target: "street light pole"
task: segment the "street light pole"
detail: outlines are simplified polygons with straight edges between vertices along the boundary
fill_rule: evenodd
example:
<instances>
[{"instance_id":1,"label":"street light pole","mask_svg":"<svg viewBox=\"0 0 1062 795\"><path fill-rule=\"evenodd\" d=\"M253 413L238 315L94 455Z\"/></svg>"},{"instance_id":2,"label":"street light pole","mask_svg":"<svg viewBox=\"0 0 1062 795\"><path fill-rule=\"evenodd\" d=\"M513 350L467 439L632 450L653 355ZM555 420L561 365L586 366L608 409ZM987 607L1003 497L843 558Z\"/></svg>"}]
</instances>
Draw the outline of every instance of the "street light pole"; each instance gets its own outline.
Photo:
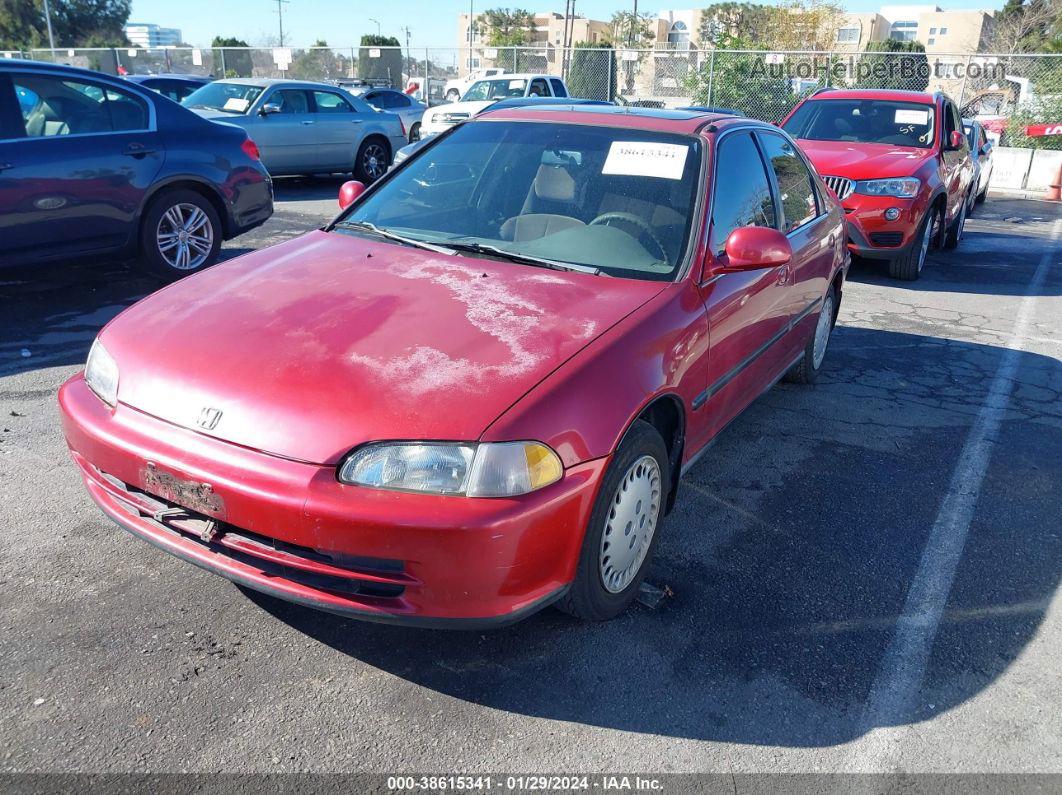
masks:
<instances>
[{"instance_id":1,"label":"street light pole","mask_svg":"<svg viewBox=\"0 0 1062 795\"><path fill-rule=\"evenodd\" d=\"M48 0L44 0L44 7L50 48L53 52L53 58L54 56L55 44L50 14L50 9Z\"/></svg>"},{"instance_id":2,"label":"street light pole","mask_svg":"<svg viewBox=\"0 0 1062 795\"><path fill-rule=\"evenodd\" d=\"M381 26L379 21L375 19L369 17L368 21L375 23L377 26L378 31L377 35L380 36L381 34Z\"/></svg>"}]
</instances>

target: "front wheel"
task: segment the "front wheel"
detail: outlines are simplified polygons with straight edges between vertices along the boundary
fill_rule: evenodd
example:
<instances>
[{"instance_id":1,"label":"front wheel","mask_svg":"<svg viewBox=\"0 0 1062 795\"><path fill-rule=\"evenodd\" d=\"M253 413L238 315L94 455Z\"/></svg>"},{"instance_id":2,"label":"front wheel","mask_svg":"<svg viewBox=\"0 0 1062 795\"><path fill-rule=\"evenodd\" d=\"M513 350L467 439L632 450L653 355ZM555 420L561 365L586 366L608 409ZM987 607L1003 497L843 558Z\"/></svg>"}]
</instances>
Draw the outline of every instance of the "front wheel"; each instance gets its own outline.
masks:
<instances>
[{"instance_id":1,"label":"front wheel","mask_svg":"<svg viewBox=\"0 0 1062 795\"><path fill-rule=\"evenodd\" d=\"M643 580L659 535L658 530L663 518L670 477L667 449L658 431L647 422L637 419L625 436L606 471L586 530L575 577L567 593L558 603L558 607L569 614L587 620L607 620L620 614L635 597Z\"/></svg>"},{"instance_id":2,"label":"front wheel","mask_svg":"<svg viewBox=\"0 0 1062 795\"><path fill-rule=\"evenodd\" d=\"M413 125L410 131L409 136L409 142L412 143L420 140L421 136L420 132L421 128L421 123L418 122Z\"/></svg>"},{"instance_id":3,"label":"front wheel","mask_svg":"<svg viewBox=\"0 0 1062 795\"><path fill-rule=\"evenodd\" d=\"M153 200L143 218L140 237L141 262L144 268L153 274L168 281L172 281L210 266L217 260L222 240L222 228L218 214L209 200L195 191L181 189L166 191Z\"/></svg>"},{"instance_id":4,"label":"front wheel","mask_svg":"<svg viewBox=\"0 0 1062 795\"><path fill-rule=\"evenodd\" d=\"M837 300L835 287L831 286L824 297L813 334L807 343L800 359L784 376L784 380L794 383L812 384L816 381L824 359L835 321L837 309Z\"/></svg>"},{"instance_id":5,"label":"front wheel","mask_svg":"<svg viewBox=\"0 0 1062 795\"><path fill-rule=\"evenodd\" d=\"M371 138L363 142L358 151L353 171L355 178L368 185L385 174L391 162L390 147L381 139Z\"/></svg>"},{"instance_id":6,"label":"front wheel","mask_svg":"<svg viewBox=\"0 0 1062 795\"><path fill-rule=\"evenodd\" d=\"M936 209L930 208L920 223L914 241L905 254L889 261L889 273L891 277L908 281L913 281L919 278L932 242L937 237L937 220L941 215Z\"/></svg>"},{"instance_id":7,"label":"front wheel","mask_svg":"<svg viewBox=\"0 0 1062 795\"><path fill-rule=\"evenodd\" d=\"M959 215L948 229L945 238L944 247L948 249L953 249L957 247L962 238L965 223L971 201L969 196L965 196L963 200Z\"/></svg>"}]
</instances>

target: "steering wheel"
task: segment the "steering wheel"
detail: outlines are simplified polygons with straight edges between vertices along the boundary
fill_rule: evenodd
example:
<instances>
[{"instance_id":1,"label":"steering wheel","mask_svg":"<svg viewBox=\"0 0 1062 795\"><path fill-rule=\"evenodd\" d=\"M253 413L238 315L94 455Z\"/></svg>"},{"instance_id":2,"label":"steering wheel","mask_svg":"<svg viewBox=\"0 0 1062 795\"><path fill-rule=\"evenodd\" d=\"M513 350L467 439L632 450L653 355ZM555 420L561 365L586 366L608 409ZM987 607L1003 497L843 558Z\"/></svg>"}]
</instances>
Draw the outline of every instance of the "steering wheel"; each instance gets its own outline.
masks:
<instances>
[{"instance_id":1,"label":"steering wheel","mask_svg":"<svg viewBox=\"0 0 1062 795\"><path fill-rule=\"evenodd\" d=\"M637 228L640 233L636 236L639 240L643 237L648 238L656 248L662 261L668 262L668 255L666 249L657 237L649 224L643 219L631 213L623 212L608 212L598 216L591 221L589 225L610 225L609 221L623 221Z\"/></svg>"}]
</instances>

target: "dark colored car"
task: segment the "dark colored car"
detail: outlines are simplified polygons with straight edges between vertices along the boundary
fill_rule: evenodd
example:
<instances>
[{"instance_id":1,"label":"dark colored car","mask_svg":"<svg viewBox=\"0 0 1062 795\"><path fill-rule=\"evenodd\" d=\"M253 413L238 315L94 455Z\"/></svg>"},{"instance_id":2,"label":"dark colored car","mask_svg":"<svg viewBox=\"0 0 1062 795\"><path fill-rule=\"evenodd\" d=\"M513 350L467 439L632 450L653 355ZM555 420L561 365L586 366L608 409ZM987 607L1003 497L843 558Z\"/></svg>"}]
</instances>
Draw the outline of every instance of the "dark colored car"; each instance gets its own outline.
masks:
<instances>
[{"instance_id":1,"label":"dark colored car","mask_svg":"<svg viewBox=\"0 0 1062 795\"><path fill-rule=\"evenodd\" d=\"M83 256L138 257L146 269L169 280L212 265L223 241L261 224L272 215L272 183L259 160L257 147L240 127L210 122L150 90L124 79L72 67L11 59L0 61L0 256L0 267Z\"/></svg>"},{"instance_id":2,"label":"dark colored car","mask_svg":"<svg viewBox=\"0 0 1062 795\"><path fill-rule=\"evenodd\" d=\"M151 89L175 101L179 102L202 86L212 82L213 78L199 75L169 74L156 74L154 75L126 75L125 79Z\"/></svg>"},{"instance_id":3,"label":"dark colored car","mask_svg":"<svg viewBox=\"0 0 1062 795\"><path fill-rule=\"evenodd\" d=\"M578 617L597 620L616 616L635 597L679 488L679 478L735 416L782 377L810 384L823 365L848 266L843 211L787 134L763 122L718 115L610 107L558 106L491 111L439 134L403 166L370 186L345 184L345 211L328 226L196 275L129 308L99 333L86 367L59 390L64 432L85 485L104 513L131 533L186 561L282 599L360 619L467 628L510 623L552 602ZM795 431L810 420L796 408L789 422Z\"/></svg>"},{"instance_id":4,"label":"dark colored car","mask_svg":"<svg viewBox=\"0 0 1062 795\"><path fill-rule=\"evenodd\" d=\"M796 105L781 125L798 143L846 209L849 251L862 257L887 260L890 276L904 280L918 279L931 247L955 248L960 242L967 213L972 203L973 171L970 149L956 106L945 94L883 89L819 89Z\"/></svg>"}]
</instances>

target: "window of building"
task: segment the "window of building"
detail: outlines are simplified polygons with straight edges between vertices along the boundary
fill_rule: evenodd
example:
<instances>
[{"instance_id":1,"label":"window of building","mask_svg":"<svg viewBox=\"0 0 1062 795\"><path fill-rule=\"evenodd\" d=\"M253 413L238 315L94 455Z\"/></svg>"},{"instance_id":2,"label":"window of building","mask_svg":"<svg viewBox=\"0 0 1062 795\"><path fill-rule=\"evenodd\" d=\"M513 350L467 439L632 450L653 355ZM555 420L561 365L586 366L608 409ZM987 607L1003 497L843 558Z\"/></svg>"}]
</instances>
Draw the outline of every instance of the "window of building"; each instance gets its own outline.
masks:
<instances>
[{"instance_id":1,"label":"window of building","mask_svg":"<svg viewBox=\"0 0 1062 795\"><path fill-rule=\"evenodd\" d=\"M932 37L930 37L927 42L928 45L934 45L936 41L936 39Z\"/></svg>"},{"instance_id":2,"label":"window of building","mask_svg":"<svg viewBox=\"0 0 1062 795\"><path fill-rule=\"evenodd\" d=\"M930 36L936 35L937 31L937 27L931 27L929 33Z\"/></svg>"},{"instance_id":3,"label":"window of building","mask_svg":"<svg viewBox=\"0 0 1062 795\"><path fill-rule=\"evenodd\" d=\"M468 60L468 68L473 70L480 69L480 57L470 57Z\"/></svg>"},{"instance_id":4,"label":"window of building","mask_svg":"<svg viewBox=\"0 0 1062 795\"><path fill-rule=\"evenodd\" d=\"M898 21L893 23L890 28L890 38L894 40L903 41L912 41L916 40L918 23L917 21Z\"/></svg>"},{"instance_id":5,"label":"window of building","mask_svg":"<svg viewBox=\"0 0 1062 795\"><path fill-rule=\"evenodd\" d=\"M849 27L847 28L841 28L837 30L836 41L839 43L854 43L859 41L859 27Z\"/></svg>"},{"instance_id":6,"label":"window of building","mask_svg":"<svg viewBox=\"0 0 1062 795\"><path fill-rule=\"evenodd\" d=\"M680 21L676 21L672 25L668 33L667 41L670 48L675 49L688 49L690 37L686 24Z\"/></svg>"},{"instance_id":7,"label":"window of building","mask_svg":"<svg viewBox=\"0 0 1062 795\"><path fill-rule=\"evenodd\" d=\"M942 27L942 29L941 27L938 34L943 35L947 34L947 29L946 27Z\"/></svg>"}]
</instances>

